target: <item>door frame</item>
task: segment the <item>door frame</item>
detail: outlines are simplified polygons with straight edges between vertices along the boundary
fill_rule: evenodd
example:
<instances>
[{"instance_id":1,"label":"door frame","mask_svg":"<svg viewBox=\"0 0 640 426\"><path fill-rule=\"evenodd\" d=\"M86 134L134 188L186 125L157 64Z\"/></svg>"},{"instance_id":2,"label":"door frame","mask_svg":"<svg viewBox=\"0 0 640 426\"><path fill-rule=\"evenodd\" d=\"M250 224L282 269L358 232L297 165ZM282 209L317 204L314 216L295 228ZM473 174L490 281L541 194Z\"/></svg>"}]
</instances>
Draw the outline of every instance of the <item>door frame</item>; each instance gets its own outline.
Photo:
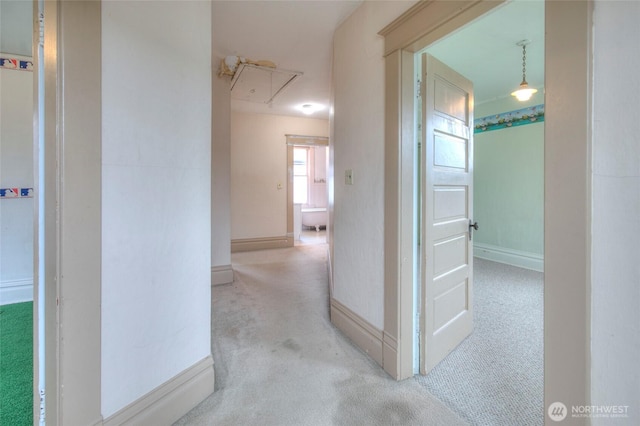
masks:
<instances>
[{"instance_id":1,"label":"door frame","mask_svg":"<svg viewBox=\"0 0 640 426\"><path fill-rule=\"evenodd\" d=\"M561 401L568 405L585 405L590 399L590 354L589 350L591 241L589 236L591 224L591 190L589 168L591 162L592 94L592 19L593 2L545 0L545 201L544 356L544 389L545 407L555 401ZM413 127L414 53L486 13L504 1L452 1L420 2L379 32L385 39L385 249L383 367L393 377L399 380L413 376L413 347L414 265L417 260L412 247L414 231L414 131ZM576 93L570 89L576 86L582 89Z\"/></svg>"},{"instance_id":2,"label":"door frame","mask_svg":"<svg viewBox=\"0 0 640 426\"><path fill-rule=\"evenodd\" d=\"M311 136L290 134L286 134L287 154L287 208L286 206L287 239L291 241L291 246L295 245L294 227L293 196L293 150L295 146L315 147L320 146L329 147L329 138L324 136Z\"/></svg>"},{"instance_id":3,"label":"door frame","mask_svg":"<svg viewBox=\"0 0 640 426\"><path fill-rule=\"evenodd\" d=\"M44 58L34 54L34 163L36 200L43 200L34 213L34 405L34 425L43 414L47 424L101 424L101 222L101 152L101 3L59 1L43 1L44 27ZM38 53L39 27L38 0L34 0L34 50ZM40 115L38 102L40 94L37 75L44 72L44 116ZM40 362L44 363L44 389L40 389ZM44 319L37 308L41 295L44 299ZM42 136L44 140L44 153L40 152L38 139ZM42 318L45 327L43 339L38 324ZM45 402L41 412L41 400Z\"/></svg>"}]
</instances>

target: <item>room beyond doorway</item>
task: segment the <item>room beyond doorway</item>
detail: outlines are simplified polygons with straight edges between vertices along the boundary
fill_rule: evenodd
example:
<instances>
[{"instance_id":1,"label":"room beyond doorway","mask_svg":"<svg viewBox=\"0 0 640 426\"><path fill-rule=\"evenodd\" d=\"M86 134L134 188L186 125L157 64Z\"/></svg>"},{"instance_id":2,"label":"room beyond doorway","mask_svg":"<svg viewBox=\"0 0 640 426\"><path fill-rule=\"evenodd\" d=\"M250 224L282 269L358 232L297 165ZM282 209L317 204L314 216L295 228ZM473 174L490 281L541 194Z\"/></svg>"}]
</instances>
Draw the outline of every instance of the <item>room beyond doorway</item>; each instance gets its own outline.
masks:
<instances>
[{"instance_id":1,"label":"room beyond doorway","mask_svg":"<svg viewBox=\"0 0 640 426\"><path fill-rule=\"evenodd\" d=\"M294 241L294 246L299 246L325 244L327 243L326 233L326 229L318 231L312 230L302 230L300 234L300 238Z\"/></svg>"},{"instance_id":2,"label":"room beyond doorway","mask_svg":"<svg viewBox=\"0 0 640 426\"><path fill-rule=\"evenodd\" d=\"M329 189L327 175L329 155L328 138L313 136L287 135L287 164L288 180L287 203L287 230L293 237L294 245L322 244L327 242L326 231L329 225L328 204L328 195Z\"/></svg>"}]
</instances>

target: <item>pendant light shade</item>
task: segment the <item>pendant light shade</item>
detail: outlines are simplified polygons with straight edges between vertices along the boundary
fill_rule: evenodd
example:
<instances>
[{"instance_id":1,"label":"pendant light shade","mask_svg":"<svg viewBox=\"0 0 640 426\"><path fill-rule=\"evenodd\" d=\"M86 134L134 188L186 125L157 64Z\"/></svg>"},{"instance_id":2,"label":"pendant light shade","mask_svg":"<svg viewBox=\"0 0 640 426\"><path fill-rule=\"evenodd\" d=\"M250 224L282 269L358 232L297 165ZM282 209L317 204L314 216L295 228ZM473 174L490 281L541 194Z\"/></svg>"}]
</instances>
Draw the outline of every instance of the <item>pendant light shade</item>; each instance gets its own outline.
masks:
<instances>
[{"instance_id":1,"label":"pendant light shade","mask_svg":"<svg viewBox=\"0 0 640 426\"><path fill-rule=\"evenodd\" d=\"M537 92L538 89L530 88L526 80L526 46L531 42L528 40L522 40L517 43L517 45L522 47L523 53L522 71L523 73L521 82L518 89L510 94L515 97L520 101L526 101L530 99L533 94Z\"/></svg>"},{"instance_id":2,"label":"pendant light shade","mask_svg":"<svg viewBox=\"0 0 640 426\"><path fill-rule=\"evenodd\" d=\"M520 101L525 101L529 100L532 96L533 94L537 92L537 89L531 88L528 85L526 81L523 81L520 85L518 90L515 91L510 94L515 97Z\"/></svg>"}]
</instances>

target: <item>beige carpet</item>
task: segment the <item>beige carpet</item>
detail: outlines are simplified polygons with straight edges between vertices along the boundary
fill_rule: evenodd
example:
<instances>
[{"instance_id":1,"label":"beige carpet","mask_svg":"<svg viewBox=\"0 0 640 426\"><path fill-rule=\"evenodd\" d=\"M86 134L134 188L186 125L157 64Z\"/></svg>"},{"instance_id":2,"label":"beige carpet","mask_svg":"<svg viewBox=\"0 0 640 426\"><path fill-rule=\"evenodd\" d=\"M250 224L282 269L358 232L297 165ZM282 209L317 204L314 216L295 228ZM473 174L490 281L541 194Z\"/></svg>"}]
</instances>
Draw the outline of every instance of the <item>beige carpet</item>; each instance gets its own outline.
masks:
<instances>
[{"instance_id":1,"label":"beige carpet","mask_svg":"<svg viewBox=\"0 0 640 426\"><path fill-rule=\"evenodd\" d=\"M212 336L216 378L216 392L175 424L178 425L434 425L453 426L467 424L412 379L401 382L394 381L376 364L351 344L329 321L328 286L326 263L326 244L274 250L233 254L232 260L236 278L233 284L213 288Z\"/></svg>"},{"instance_id":2,"label":"beige carpet","mask_svg":"<svg viewBox=\"0 0 640 426\"><path fill-rule=\"evenodd\" d=\"M543 274L486 260L474 258L474 329L472 334L426 376L416 376L416 380L451 409L473 425L483 426L498 425L536 426L544 424L543 377Z\"/></svg>"}]
</instances>

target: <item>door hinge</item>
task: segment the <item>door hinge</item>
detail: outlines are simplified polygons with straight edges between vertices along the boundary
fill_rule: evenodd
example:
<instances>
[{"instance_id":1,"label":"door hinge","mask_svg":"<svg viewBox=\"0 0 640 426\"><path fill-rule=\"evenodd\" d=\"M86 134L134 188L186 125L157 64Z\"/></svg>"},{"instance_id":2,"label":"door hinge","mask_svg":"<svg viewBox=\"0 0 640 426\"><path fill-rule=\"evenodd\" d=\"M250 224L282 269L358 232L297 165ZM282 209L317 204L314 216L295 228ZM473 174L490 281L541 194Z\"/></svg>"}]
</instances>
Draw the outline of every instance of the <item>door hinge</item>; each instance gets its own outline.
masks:
<instances>
[{"instance_id":1,"label":"door hinge","mask_svg":"<svg viewBox=\"0 0 640 426\"><path fill-rule=\"evenodd\" d=\"M43 12L40 12L38 20L39 20L39 38L38 42L40 47L44 47L44 16Z\"/></svg>"}]
</instances>

